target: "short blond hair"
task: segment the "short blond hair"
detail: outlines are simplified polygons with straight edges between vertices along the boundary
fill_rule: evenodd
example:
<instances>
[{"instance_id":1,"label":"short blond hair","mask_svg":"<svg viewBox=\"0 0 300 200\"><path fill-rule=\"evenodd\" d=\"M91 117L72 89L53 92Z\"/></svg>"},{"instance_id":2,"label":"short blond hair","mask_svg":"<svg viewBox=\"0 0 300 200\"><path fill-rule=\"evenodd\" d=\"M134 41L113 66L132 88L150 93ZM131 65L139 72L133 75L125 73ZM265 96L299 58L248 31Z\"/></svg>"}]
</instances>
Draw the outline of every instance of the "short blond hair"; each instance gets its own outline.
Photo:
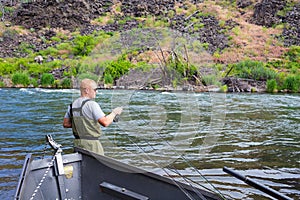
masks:
<instances>
[{"instance_id":1,"label":"short blond hair","mask_svg":"<svg viewBox=\"0 0 300 200\"><path fill-rule=\"evenodd\" d=\"M80 84L80 91L82 91L86 89L95 89L97 88L97 84L94 80L90 79L86 79L88 78L84 79L83 79Z\"/></svg>"}]
</instances>

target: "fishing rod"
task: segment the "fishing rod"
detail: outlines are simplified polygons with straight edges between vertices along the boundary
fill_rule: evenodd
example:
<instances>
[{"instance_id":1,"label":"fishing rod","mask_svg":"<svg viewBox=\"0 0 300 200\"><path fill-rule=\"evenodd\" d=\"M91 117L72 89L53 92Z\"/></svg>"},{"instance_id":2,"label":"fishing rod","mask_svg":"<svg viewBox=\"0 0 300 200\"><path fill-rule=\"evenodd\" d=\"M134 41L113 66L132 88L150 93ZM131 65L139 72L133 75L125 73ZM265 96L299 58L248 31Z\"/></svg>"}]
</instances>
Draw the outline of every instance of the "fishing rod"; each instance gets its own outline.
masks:
<instances>
[{"instance_id":1,"label":"fishing rod","mask_svg":"<svg viewBox=\"0 0 300 200\"><path fill-rule=\"evenodd\" d=\"M197 169L183 156L178 154L174 148L168 141L163 141L166 142L168 146L172 148L177 156L182 158L188 165L189 167L193 168L196 172L197 173L205 180L205 182L209 184L221 198L225 200L226 198L221 193L213 184L209 182L205 176L201 174L201 172ZM186 177L182 176L177 170L177 174L181 176L191 187L194 191L194 186L190 183L188 182ZM159 138L163 139L160 133L154 129L154 128L150 126L150 127ZM209 189L198 183L193 182L195 183L195 184L211 191L213 190ZM146 142L151 148L155 150L155 148L148 142ZM138 118L144 122L146 122L144 119L138 116ZM120 117L119 115L117 118L117 121L119 121ZM137 147L141 149L136 143L134 143ZM173 165L175 171L176 170L174 166ZM150 159L154 162L156 162L152 160L153 159ZM142 151L144 152L143 148ZM146 151L145 154L147 154ZM130 138L129 139L132 141ZM168 172L167 174L169 175ZM195 192L197 193L196 190ZM190 179L189 181L191 181Z\"/></svg>"},{"instance_id":2,"label":"fishing rod","mask_svg":"<svg viewBox=\"0 0 300 200\"><path fill-rule=\"evenodd\" d=\"M128 136L126 137L136 146L143 151L146 156L156 165L164 171L176 186L178 186L183 193L190 199L192 200L194 199L189 192L185 189L173 178L172 177L169 173L165 168L161 166L157 163L147 154L145 150L141 147L134 141ZM200 200L207 200L199 191L195 190L193 186L186 181L187 184L191 186L192 190L202 199ZM146 142L154 151L155 149L147 140ZM184 178L180 173L176 173L179 175L183 178ZM172 171L171 169L170 171Z\"/></svg>"},{"instance_id":3,"label":"fishing rod","mask_svg":"<svg viewBox=\"0 0 300 200\"><path fill-rule=\"evenodd\" d=\"M291 200L293 199L289 197L283 194L282 194L275 190L255 181L252 179L246 176L244 176L240 174L235 171L224 166L223 169L223 171L235 177L249 185L252 186L257 189L267 194L268 194L273 197L277 198L279 200Z\"/></svg>"},{"instance_id":4,"label":"fishing rod","mask_svg":"<svg viewBox=\"0 0 300 200\"><path fill-rule=\"evenodd\" d=\"M174 147L167 141L165 141L167 145L173 149L176 155L183 159L183 161L185 161L188 165L190 167L194 169L206 182L207 183L213 188L215 189L220 196L221 198L226 199L221 193L213 184L209 182L207 178L203 175L202 175L200 171L189 162L183 155L178 155L180 154L176 153L176 149L174 149ZM157 131L152 127L150 127L154 132L157 135L162 139L163 139L160 133ZM142 121L146 122L145 120L139 117Z\"/></svg>"},{"instance_id":5,"label":"fishing rod","mask_svg":"<svg viewBox=\"0 0 300 200\"><path fill-rule=\"evenodd\" d=\"M179 155L176 149L167 141L165 141L163 136L153 127L148 125L158 137L168 145L172 149L174 154L188 164L188 166L196 171L196 173L202 177L203 181L204 179L206 183L212 187L211 191L214 190L214 193L218 194L222 199L226 199L216 187L211 183L208 180L205 176L201 174L201 172L192 165L183 155ZM128 106L129 100L129 96L125 95L127 96L122 96L122 97L124 100L122 104L124 104L120 106L123 107L123 108ZM147 123L144 118L143 118L138 115L136 117L143 122L145 122L146 125ZM198 184L199 186L203 187L202 185ZM120 118L120 116L116 117L119 118ZM149 145L152 147L150 144Z\"/></svg>"},{"instance_id":6,"label":"fishing rod","mask_svg":"<svg viewBox=\"0 0 300 200\"><path fill-rule=\"evenodd\" d=\"M136 146L143 151L146 156L156 165L160 168L171 178L174 183L175 184L181 189L188 198L193 199L189 193L177 183L175 179L174 180L170 174L169 174L165 168L161 166L152 159L142 147L141 147L127 135L125 136ZM206 200L206 198L197 190L194 187L190 182L194 182L193 183L203 187L208 190L211 191L211 190L197 183L192 181L192 180L187 178L187 177L182 176L174 166L173 165L174 169L171 169L169 168L170 171L172 171L184 179L184 180L192 189L202 200ZM118 122L120 118L120 115L116 115L114 119L114 122ZM154 150L156 149L147 141L146 140L147 145L151 147L153 151Z\"/></svg>"}]
</instances>

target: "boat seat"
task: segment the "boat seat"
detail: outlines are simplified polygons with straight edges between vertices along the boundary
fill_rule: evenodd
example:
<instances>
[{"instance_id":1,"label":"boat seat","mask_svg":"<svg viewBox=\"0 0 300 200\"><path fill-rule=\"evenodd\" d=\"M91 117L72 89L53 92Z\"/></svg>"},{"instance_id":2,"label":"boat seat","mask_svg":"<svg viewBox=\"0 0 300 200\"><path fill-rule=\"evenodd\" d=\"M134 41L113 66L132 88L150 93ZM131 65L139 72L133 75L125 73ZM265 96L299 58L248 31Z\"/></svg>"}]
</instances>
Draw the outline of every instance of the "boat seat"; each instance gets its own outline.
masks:
<instances>
[{"instance_id":1,"label":"boat seat","mask_svg":"<svg viewBox=\"0 0 300 200\"><path fill-rule=\"evenodd\" d=\"M145 196L129 190L123 187L120 187L110 183L106 182L102 182L100 185L100 190L105 193L110 195L113 196L123 199L128 200L148 200L149 198Z\"/></svg>"}]
</instances>

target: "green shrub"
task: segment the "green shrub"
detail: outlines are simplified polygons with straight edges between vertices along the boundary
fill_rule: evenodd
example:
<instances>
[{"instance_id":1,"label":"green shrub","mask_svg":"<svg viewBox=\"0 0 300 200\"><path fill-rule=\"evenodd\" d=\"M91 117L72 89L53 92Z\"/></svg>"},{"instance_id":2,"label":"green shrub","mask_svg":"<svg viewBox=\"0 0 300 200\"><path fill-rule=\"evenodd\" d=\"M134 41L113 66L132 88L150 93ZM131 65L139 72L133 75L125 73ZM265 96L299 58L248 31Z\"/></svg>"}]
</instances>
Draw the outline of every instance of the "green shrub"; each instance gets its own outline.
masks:
<instances>
[{"instance_id":1,"label":"green shrub","mask_svg":"<svg viewBox=\"0 0 300 200\"><path fill-rule=\"evenodd\" d=\"M292 92L298 92L300 89L300 75L290 75L288 76L287 76L284 82L284 89L286 89Z\"/></svg>"},{"instance_id":2,"label":"green shrub","mask_svg":"<svg viewBox=\"0 0 300 200\"><path fill-rule=\"evenodd\" d=\"M96 68L100 66L98 65L104 65L106 64L96 62L92 59L90 57L86 57L83 62L77 64L77 69L79 74L90 73L94 73L96 72ZM102 73L104 70L103 68Z\"/></svg>"},{"instance_id":3,"label":"green shrub","mask_svg":"<svg viewBox=\"0 0 300 200\"><path fill-rule=\"evenodd\" d=\"M224 85L220 87L220 92L226 93L227 91L228 93L228 86L226 85Z\"/></svg>"},{"instance_id":4,"label":"green shrub","mask_svg":"<svg viewBox=\"0 0 300 200\"><path fill-rule=\"evenodd\" d=\"M267 86L267 92L272 93L276 92L278 88L277 83L275 79L274 79L267 80L267 84L266 82Z\"/></svg>"},{"instance_id":5,"label":"green shrub","mask_svg":"<svg viewBox=\"0 0 300 200\"><path fill-rule=\"evenodd\" d=\"M263 62L249 60L245 60L235 64L233 64L233 72L237 77L244 78L252 79L257 80L262 80L275 79L277 76L276 72L274 70L267 68Z\"/></svg>"},{"instance_id":6,"label":"green shrub","mask_svg":"<svg viewBox=\"0 0 300 200\"><path fill-rule=\"evenodd\" d=\"M114 80L120 78L120 77L128 72L130 68L132 68L135 66L132 63L124 58L121 58L116 61L114 61L107 63L105 68L104 75L104 76L110 74Z\"/></svg>"},{"instance_id":7,"label":"green shrub","mask_svg":"<svg viewBox=\"0 0 300 200\"><path fill-rule=\"evenodd\" d=\"M135 69L138 69L144 71L150 71L150 70L155 68L155 65L154 64L150 64L146 62L142 61L143 62L139 62L135 64L135 66L136 64Z\"/></svg>"},{"instance_id":8,"label":"green shrub","mask_svg":"<svg viewBox=\"0 0 300 200\"><path fill-rule=\"evenodd\" d=\"M177 88L178 84L178 82L179 82L177 78L176 78L172 80L172 84L173 88Z\"/></svg>"},{"instance_id":9,"label":"green shrub","mask_svg":"<svg viewBox=\"0 0 300 200\"><path fill-rule=\"evenodd\" d=\"M20 42L22 43L18 46L18 50L17 51L21 53L24 53L29 54L33 53L36 47L35 46L35 45L28 43L24 42Z\"/></svg>"},{"instance_id":10,"label":"green shrub","mask_svg":"<svg viewBox=\"0 0 300 200\"><path fill-rule=\"evenodd\" d=\"M187 80L188 81L192 81L195 79L194 76L198 77L198 70L196 66L194 65L188 65L188 63L179 61L185 59L177 59L173 60L169 60L168 67L169 71L172 73L173 73L175 69L175 71L177 75L177 78L182 78Z\"/></svg>"},{"instance_id":11,"label":"green shrub","mask_svg":"<svg viewBox=\"0 0 300 200\"><path fill-rule=\"evenodd\" d=\"M76 37L73 42L73 52L75 56L86 56L90 54L94 48L97 43L96 42L94 37L89 35L84 35L82 36L80 35Z\"/></svg>"},{"instance_id":12,"label":"green shrub","mask_svg":"<svg viewBox=\"0 0 300 200\"><path fill-rule=\"evenodd\" d=\"M104 77L104 83L107 84L113 84L113 80L114 81L112 76L110 75L112 74L105 74Z\"/></svg>"},{"instance_id":13,"label":"green shrub","mask_svg":"<svg viewBox=\"0 0 300 200\"><path fill-rule=\"evenodd\" d=\"M72 84L72 82L70 78L64 78L61 83L62 88L71 88Z\"/></svg>"},{"instance_id":14,"label":"green shrub","mask_svg":"<svg viewBox=\"0 0 300 200\"><path fill-rule=\"evenodd\" d=\"M48 86L52 86L53 85L55 80L53 75L49 73L44 73L41 78L41 85L44 87Z\"/></svg>"},{"instance_id":15,"label":"green shrub","mask_svg":"<svg viewBox=\"0 0 300 200\"><path fill-rule=\"evenodd\" d=\"M255 67L253 68L251 74L252 72L252 78L255 80L262 80L275 79L277 75L277 73L273 70L267 68L263 66L264 67Z\"/></svg>"},{"instance_id":16,"label":"green shrub","mask_svg":"<svg viewBox=\"0 0 300 200\"><path fill-rule=\"evenodd\" d=\"M284 55L285 57L286 58L292 62L298 62L299 64L300 60L300 46L291 46L288 51L288 53L287 51Z\"/></svg>"},{"instance_id":17,"label":"green shrub","mask_svg":"<svg viewBox=\"0 0 300 200\"><path fill-rule=\"evenodd\" d=\"M219 83L218 78L216 75L205 75L207 76L203 76L202 79L202 83L207 86L210 85L220 85L220 81Z\"/></svg>"},{"instance_id":18,"label":"green shrub","mask_svg":"<svg viewBox=\"0 0 300 200\"><path fill-rule=\"evenodd\" d=\"M52 39L50 40L57 42L61 42L61 39L58 37L54 36L50 38Z\"/></svg>"},{"instance_id":19,"label":"green shrub","mask_svg":"<svg viewBox=\"0 0 300 200\"><path fill-rule=\"evenodd\" d=\"M27 87L30 84L30 80L28 75L24 73L22 73L16 72L18 73L14 73L12 76L12 81L14 85L20 85L18 84L25 86L23 87Z\"/></svg>"},{"instance_id":20,"label":"green shrub","mask_svg":"<svg viewBox=\"0 0 300 200\"><path fill-rule=\"evenodd\" d=\"M18 68L16 64L14 63L12 63L4 61L2 63L0 60L0 75L8 75L12 74L16 72Z\"/></svg>"},{"instance_id":21,"label":"green shrub","mask_svg":"<svg viewBox=\"0 0 300 200\"><path fill-rule=\"evenodd\" d=\"M41 65L37 63L29 63L31 64L27 64L27 70L31 77L35 77L38 78L40 74L46 73L47 72L51 70L52 68L46 66L48 65Z\"/></svg>"},{"instance_id":22,"label":"green shrub","mask_svg":"<svg viewBox=\"0 0 300 200\"><path fill-rule=\"evenodd\" d=\"M71 51L72 49L72 45L70 43L64 42L66 43L61 43L56 46L57 50L64 50Z\"/></svg>"},{"instance_id":23,"label":"green shrub","mask_svg":"<svg viewBox=\"0 0 300 200\"><path fill-rule=\"evenodd\" d=\"M0 81L0 87L5 87L5 85L3 81Z\"/></svg>"},{"instance_id":24,"label":"green shrub","mask_svg":"<svg viewBox=\"0 0 300 200\"><path fill-rule=\"evenodd\" d=\"M53 47L48 47L48 48L39 52L40 55L44 57L51 56L55 57L56 56L58 55L58 49L57 49Z\"/></svg>"},{"instance_id":25,"label":"green shrub","mask_svg":"<svg viewBox=\"0 0 300 200\"><path fill-rule=\"evenodd\" d=\"M43 66L43 67L47 69L51 69L60 68L62 65L63 61L61 60L52 60L54 61L44 63Z\"/></svg>"},{"instance_id":26,"label":"green shrub","mask_svg":"<svg viewBox=\"0 0 300 200\"><path fill-rule=\"evenodd\" d=\"M34 87L38 87L38 80L34 78L33 78L30 80L30 84Z\"/></svg>"}]
</instances>

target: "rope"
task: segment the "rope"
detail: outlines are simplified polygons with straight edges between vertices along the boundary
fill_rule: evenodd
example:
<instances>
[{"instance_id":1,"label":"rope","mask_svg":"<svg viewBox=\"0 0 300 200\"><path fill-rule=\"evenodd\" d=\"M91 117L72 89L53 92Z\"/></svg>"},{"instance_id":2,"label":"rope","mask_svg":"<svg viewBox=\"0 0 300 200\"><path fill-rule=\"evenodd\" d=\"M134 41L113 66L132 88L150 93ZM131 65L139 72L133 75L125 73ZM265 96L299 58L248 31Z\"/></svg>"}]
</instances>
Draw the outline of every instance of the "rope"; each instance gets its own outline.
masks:
<instances>
[{"instance_id":1,"label":"rope","mask_svg":"<svg viewBox=\"0 0 300 200\"><path fill-rule=\"evenodd\" d=\"M55 158L59 151L57 150L52 159L48 164L48 166L42 178L36 188L31 196L30 200L33 200L35 197L38 191L42 185L46 177L50 170L50 169L53 165Z\"/></svg>"}]
</instances>

